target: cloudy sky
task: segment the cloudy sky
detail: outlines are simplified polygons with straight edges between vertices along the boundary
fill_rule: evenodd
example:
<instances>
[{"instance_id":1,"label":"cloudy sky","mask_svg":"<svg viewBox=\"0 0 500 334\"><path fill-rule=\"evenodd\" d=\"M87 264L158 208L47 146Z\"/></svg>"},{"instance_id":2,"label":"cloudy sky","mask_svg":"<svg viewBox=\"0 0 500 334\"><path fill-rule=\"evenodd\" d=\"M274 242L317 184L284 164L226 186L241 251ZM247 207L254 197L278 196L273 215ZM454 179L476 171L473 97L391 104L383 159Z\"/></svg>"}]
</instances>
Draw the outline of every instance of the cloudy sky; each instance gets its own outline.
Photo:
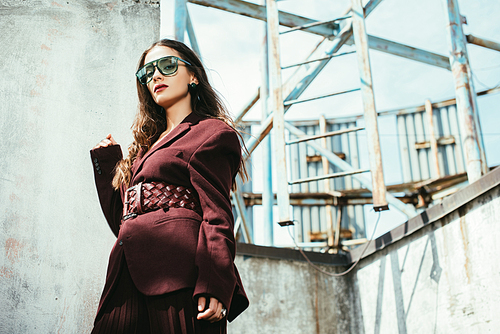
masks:
<instances>
[{"instance_id":1,"label":"cloudy sky","mask_svg":"<svg viewBox=\"0 0 500 334\"><path fill-rule=\"evenodd\" d=\"M187 4L200 48L202 59L209 70L212 82L225 99L232 113L236 114L244 107L260 85L260 53L263 37L264 23L261 21L193 4ZM421 105L428 99L435 102L455 97L452 73L443 69L375 51L370 51L376 106L378 111ZM384 0L372 13L366 21L368 34L447 56L449 52L444 0ZM465 33L500 42L500 1L490 0L459 0L460 12L468 19L464 29ZM301 97L314 96L359 87L359 79L355 54L332 60ZM286 120L318 118L322 113L328 118L362 113L361 93L355 92L312 102L299 104L291 108L286 115ZM470 44L468 48L476 92L500 85L500 53ZM478 98L479 112L489 166L500 165L500 153L496 148L500 143L500 132L496 123L500 102L500 94ZM349 0L285 0L277 3L280 10L323 21L343 16L350 4ZM280 37L281 61L283 66L303 61L322 38L315 35L298 31ZM380 126L381 143L387 184L401 183L401 176L397 153L394 124L381 121ZM381 234L406 220L404 216L395 211L383 212L376 235ZM254 161L254 191L259 192L261 188L257 177L260 167L258 161ZM260 120L261 110L258 105L244 118L248 120ZM368 232L372 230L376 215L367 211ZM275 229L275 235L286 240L286 233ZM283 70L283 81L294 71ZM340 51L353 50L348 45ZM262 0L250 1L260 4ZM283 31L289 28L280 27ZM258 149L255 154L260 155Z\"/></svg>"}]
</instances>

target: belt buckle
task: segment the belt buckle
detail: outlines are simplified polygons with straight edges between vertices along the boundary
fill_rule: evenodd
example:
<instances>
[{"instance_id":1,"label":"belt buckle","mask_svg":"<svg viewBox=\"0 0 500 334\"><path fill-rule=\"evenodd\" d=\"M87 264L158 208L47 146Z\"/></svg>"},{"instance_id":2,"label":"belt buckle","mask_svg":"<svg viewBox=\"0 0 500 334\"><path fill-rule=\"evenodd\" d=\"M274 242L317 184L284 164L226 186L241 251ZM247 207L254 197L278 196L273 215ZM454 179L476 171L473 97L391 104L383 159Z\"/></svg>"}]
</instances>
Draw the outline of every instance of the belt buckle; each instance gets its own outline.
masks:
<instances>
[{"instance_id":1,"label":"belt buckle","mask_svg":"<svg viewBox=\"0 0 500 334\"><path fill-rule=\"evenodd\" d=\"M123 216L122 220L124 221L130 218L136 217L139 214L143 213L142 210L142 182L140 182L140 183L125 190L125 199L123 207ZM136 190L136 201L137 213L133 213L127 214L130 208L129 195L132 190Z\"/></svg>"}]
</instances>

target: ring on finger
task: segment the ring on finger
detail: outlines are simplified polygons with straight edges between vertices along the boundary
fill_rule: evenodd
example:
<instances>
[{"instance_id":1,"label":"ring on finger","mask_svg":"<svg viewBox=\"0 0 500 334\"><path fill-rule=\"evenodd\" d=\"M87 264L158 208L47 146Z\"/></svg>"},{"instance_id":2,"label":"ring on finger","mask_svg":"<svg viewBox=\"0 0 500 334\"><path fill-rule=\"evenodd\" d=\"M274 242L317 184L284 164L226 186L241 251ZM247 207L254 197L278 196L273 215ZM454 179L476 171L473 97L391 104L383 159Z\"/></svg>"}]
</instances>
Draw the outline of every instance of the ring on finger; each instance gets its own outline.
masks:
<instances>
[{"instance_id":1,"label":"ring on finger","mask_svg":"<svg viewBox=\"0 0 500 334\"><path fill-rule=\"evenodd\" d=\"M222 308L220 315L222 319L223 318L226 316L227 312L226 308Z\"/></svg>"}]
</instances>

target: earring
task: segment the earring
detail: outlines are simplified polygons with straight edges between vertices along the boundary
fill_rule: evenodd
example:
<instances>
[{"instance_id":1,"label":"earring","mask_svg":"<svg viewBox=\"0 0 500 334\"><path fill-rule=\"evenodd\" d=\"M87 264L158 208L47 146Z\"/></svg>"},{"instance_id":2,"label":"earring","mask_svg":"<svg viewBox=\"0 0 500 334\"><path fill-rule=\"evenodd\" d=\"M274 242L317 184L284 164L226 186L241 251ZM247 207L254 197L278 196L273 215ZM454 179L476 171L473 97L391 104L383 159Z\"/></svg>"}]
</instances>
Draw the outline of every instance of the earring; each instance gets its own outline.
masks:
<instances>
[{"instance_id":1,"label":"earring","mask_svg":"<svg viewBox=\"0 0 500 334\"><path fill-rule=\"evenodd\" d=\"M191 89L195 89L197 86L197 84L193 82L194 83L190 83L189 85Z\"/></svg>"}]
</instances>

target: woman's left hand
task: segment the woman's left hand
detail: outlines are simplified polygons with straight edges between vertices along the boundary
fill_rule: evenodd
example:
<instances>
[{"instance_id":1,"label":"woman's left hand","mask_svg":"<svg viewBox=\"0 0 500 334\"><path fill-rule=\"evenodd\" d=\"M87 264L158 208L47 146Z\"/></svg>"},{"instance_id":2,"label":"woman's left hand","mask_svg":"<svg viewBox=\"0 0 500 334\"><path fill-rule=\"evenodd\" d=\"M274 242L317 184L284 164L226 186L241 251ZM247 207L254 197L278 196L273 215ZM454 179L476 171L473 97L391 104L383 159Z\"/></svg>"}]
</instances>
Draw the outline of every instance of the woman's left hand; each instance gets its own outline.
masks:
<instances>
[{"instance_id":1,"label":"woman's left hand","mask_svg":"<svg viewBox=\"0 0 500 334\"><path fill-rule=\"evenodd\" d=\"M198 300L198 311L200 312L197 317L198 320L204 320L208 321L213 322L219 321L223 319L225 315L221 313L224 307L222 303L217 299L213 297L210 297L209 304L205 310L206 302L207 302L206 298L202 296Z\"/></svg>"}]
</instances>

